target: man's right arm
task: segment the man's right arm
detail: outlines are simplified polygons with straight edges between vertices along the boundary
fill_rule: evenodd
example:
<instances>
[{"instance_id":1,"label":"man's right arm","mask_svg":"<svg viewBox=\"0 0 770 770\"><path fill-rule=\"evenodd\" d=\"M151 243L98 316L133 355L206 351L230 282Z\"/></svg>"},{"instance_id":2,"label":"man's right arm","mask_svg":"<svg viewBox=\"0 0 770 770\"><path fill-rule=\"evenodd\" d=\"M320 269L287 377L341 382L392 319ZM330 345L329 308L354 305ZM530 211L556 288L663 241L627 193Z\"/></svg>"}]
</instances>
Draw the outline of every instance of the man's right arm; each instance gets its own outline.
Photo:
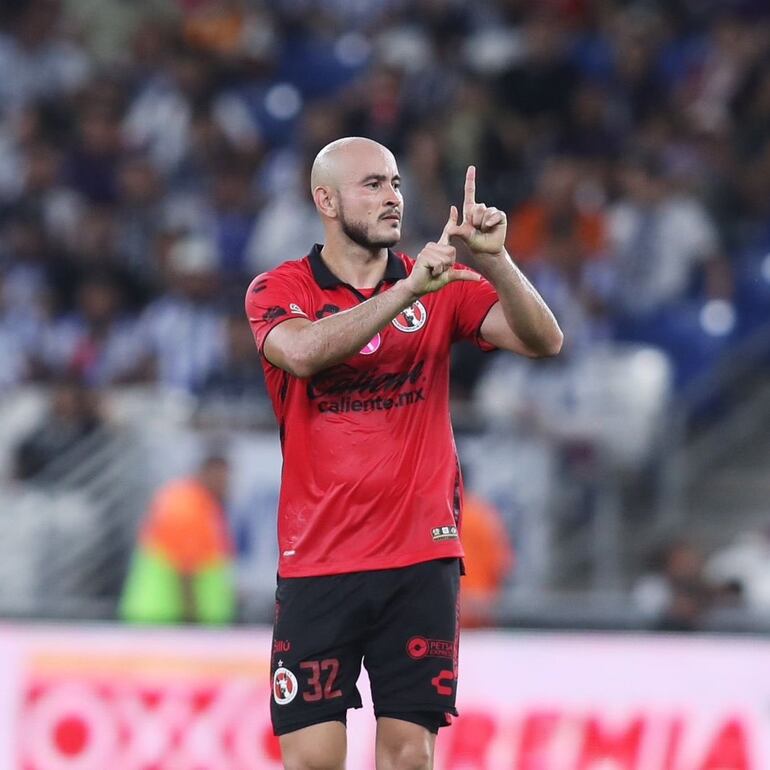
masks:
<instances>
[{"instance_id":1,"label":"man's right arm","mask_svg":"<svg viewBox=\"0 0 770 770\"><path fill-rule=\"evenodd\" d=\"M358 353L375 335L403 310L411 305L417 298L405 280L401 280L390 289L369 299L355 307L323 318L313 322L305 318L292 318L272 329L265 340L262 353L270 363L299 378L307 378Z\"/></svg>"},{"instance_id":2,"label":"man's right arm","mask_svg":"<svg viewBox=\"0 0 770 770\"><path fill-rule=\"evenodd\" d=\"M262 353L270 363L297 377L307 378L356 354L396 316L422 295L436 291L457 280L480 280L480 276L468 270L454 269L455 250L448 242L448 236L443 234L438 243L428 243L418 256L410 275L397 283L390 289L367 300L353 308L312 322L305 318L294 318L287 320L270 330L263 343Z\"/></svg>"}]
</instances>

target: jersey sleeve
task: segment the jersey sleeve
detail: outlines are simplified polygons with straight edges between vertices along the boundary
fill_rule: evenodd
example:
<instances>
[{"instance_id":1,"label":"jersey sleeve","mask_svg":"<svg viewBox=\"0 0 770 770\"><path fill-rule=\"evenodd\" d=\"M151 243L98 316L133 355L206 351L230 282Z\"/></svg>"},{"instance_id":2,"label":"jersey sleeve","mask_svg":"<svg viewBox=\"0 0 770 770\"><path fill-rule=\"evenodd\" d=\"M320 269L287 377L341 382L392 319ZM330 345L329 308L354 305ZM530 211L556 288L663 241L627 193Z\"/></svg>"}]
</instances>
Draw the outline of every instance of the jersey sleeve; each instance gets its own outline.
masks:
<instances>
[{"instance_id":1,"label":"jersey sleeve","mask_svg":"<svg viewBox=\"0 0 770 770\"><path fill-rule=\"evenodd\" d=\"M481 336L481 325L492 307L498 300L498 295L491 283L482 277L479 282L471 281L459 281L453 284L455 291L455 322L453 340L467 340L473 342L484 351L494 350L495 346L485 341ZM464 266L457 264L456 269L469 269Z\"/></svg>"},{"instance_id":2,"label":"jersey sleeve","mask_svg":"<svg viewBox=\"0 0 770 770\"><path fill-rule=\"evenodd\" d=\"M257 276L251 283L247 291L245 301L245 309L259 353L262 354L265 340L270 331L283 322L295 318L309 318L304 308L303 293L297 281L289 276L272 270Z\"/></svg>"}]
</instances>

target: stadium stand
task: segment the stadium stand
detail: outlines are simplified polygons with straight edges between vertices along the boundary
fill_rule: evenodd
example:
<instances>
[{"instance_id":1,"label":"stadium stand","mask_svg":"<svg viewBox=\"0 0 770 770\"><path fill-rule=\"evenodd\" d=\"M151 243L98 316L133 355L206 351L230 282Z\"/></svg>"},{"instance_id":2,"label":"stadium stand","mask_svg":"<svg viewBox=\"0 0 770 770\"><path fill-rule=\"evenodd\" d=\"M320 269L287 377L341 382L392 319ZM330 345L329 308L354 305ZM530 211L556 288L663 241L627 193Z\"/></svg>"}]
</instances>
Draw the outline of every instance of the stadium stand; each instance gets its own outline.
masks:
<instances>
[{"instance_id":1,"label":"stadium stand","mask_svg":"<svg viewBox=\"0 0 770 770\"><path fill-rule=\"evenodd\" d=\"M222 2L213 16L202 2L34 0L3 3L0 13L0 452L2 538L0 612L28 617L112 618L141 513L159 485L193 468L210 436L229 442L233 459L231 523L238 553L241 620L268 619L275 563L274 510L280 458L257 362L239 323L243 294L252 276L288 258L300 258L319 236L307 190L309 161L324 143L346 133L367 135L393 148L401 164L406 202L403 249L412 253L438 235L467 163L478 165L479 197L509 211L511 250L554 309L566 333L562 357L541 366L458 348L453 365L454 409L460 450L480 492L502 512L517 558L494 620L502 624L650 627L665 621L663 604L633 603L651 557L685 538L710 556L770 522L767 449L770 426L770 14L766 3L481 0L472 6L448 0ZM744 552L735 546L703 570L709 594L690 626L737 629L770 626L770 612L736 566ZM67 437L51 424L46 407L62 380L77 383L100 402L98 427ZM23 444L37 428L53 437L51 461L18 469Z\"/></svg>"}]
</instances>

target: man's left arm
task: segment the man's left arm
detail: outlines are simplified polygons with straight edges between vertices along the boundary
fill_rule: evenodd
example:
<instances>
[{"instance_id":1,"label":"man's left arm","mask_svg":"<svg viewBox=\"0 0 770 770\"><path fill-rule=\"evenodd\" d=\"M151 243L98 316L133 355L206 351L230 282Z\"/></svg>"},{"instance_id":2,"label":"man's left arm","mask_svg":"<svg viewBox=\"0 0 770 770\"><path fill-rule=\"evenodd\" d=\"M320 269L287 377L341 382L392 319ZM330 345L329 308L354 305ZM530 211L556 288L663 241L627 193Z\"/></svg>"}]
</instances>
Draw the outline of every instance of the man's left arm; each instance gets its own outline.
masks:
<instances>
[{"instance_id":1,"label":"man's left arm","mask_svg":"<svg viewBox=\"0 0 770 770\"><path fill-rule=\"evenodd\" d=\"M466 176L462 223L457 223L457 209L453 207L449 218L453 221L448 234L464 241L474 257L477 270L494 286L499 298L489 311L480 328L481 338L494 346L532 357L554 356L561 350L563 335L554 316L538 292L510 257L504 247L507 224L505 214L497 209L475 201L475 167L469 166Z\"/></svg>"},{"instance_id":2,"label":"man's left arm","mask_svg":"<svg viewBox=\"0 0 770 770\"><path fill-rule=\"evenodd\" d=\"M511 259L504 249L499 255L476 257L477 270L495 287L500 301L493 305L480 327L481 337L487 342L497 347L531 357L542 357L557 355L562 348L563 335L554 316L538 292Z\"/></svg>"}]
</instances>

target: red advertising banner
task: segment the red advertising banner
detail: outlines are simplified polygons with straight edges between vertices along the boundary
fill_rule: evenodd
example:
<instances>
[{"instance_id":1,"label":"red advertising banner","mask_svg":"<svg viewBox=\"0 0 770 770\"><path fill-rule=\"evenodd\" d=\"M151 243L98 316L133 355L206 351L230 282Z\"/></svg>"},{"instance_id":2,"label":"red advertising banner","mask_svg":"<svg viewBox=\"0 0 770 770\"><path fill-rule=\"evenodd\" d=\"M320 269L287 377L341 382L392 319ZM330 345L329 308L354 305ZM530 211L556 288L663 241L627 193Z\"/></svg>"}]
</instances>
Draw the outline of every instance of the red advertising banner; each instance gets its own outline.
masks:
<instances>
[{"instance_id":1,"label":"red advertising banner","mask_svg":"<svg viewBox=\"0 0 770 770\"><path fill-rule=\"evenodd\" d=\"M462 637L458 702L461 717L439 735L436 770L769 770L770 758L770 640L655 636L551 635L477 631ZM0 767L19 770L276 770L281 767L278 746L270 727L268 706L274 690L269 679L270 632L266 629L145 631L116 627L27 629L0 626ZM373 770L374 721L367 698L364 710L349 713L349 770ZM368 688L364 675L358 686L365 695Z\"/></svg>"}]
</instances>

